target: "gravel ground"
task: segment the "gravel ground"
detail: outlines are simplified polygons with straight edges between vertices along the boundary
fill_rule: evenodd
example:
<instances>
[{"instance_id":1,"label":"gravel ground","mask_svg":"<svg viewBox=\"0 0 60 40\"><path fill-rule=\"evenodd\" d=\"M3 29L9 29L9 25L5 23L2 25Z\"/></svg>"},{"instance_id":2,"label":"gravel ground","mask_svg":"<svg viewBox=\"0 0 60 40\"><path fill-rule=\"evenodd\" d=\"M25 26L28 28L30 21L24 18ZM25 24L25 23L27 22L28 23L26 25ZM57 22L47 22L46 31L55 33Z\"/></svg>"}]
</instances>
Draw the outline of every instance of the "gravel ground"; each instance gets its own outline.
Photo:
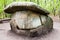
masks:
<instances>
[{"instance_id":1,"label":"gravel ground","mask_svg":"<svg viewBox=\"0 0 60 40\"><path fill-rule=\"evenodd\" d=\"M10 27L9 23L6 23L0 24L0 40L60 40L60 23L58 22L54 22L54 29L52 30L53 31L48 34L44 35L41 37L42 36L31 38L32 37L21 36L16 34L11 31L10 32Z\"/></svg>"}]
</instances>

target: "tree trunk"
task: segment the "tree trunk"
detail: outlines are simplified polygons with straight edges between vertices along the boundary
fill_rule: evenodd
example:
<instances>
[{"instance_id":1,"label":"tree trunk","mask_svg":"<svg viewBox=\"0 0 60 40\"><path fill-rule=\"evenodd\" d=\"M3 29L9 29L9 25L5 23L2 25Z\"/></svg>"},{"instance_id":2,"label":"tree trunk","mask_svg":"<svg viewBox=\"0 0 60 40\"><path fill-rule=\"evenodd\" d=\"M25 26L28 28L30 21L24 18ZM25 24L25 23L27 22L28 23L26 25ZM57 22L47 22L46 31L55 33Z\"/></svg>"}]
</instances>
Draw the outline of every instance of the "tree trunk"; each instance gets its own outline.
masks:
<instances>
[{"instance_id":1,"label":"tree trunk","mask_svg":"<svg viewBox=\"0 0 60 40\"><path fill-rule=\"evenodd\" d=\"M46 5L46 0L45 1L45 7Z\"/></svg>"},{"instance_id":2,"label":"tree trunk","mask_svg":"<svg viewBox=\"0 0 60 40\"><path fill-rule=\"evenodd\" d=\"M39 4L39 0L37 0L37 4Z\"/></svg>"},{"instance_id":3,"label":"tree trunk","mask_svg":"<svg viewBox=\"0 0 60 40\"><path fill-rule=\"evenodd\" d=\"M6 0L4 0L4 9L6 6ZM6 15L3 11L3 18L7 17L6 16Z\"/></svg>"},{"instance_id":4,"label":"tree trunk","mask_svg":"<svg viewBox=\"0 0 60 40\"><path fill-rule=\"evenodd\" d=\"M53 6L53 11L55 17L55 12L56 10Z\"/></svg>"},{"instance_id":5,"label":"tree trunk","mask_svg":"<svg viewBox=\"0 0 60 40\"><path fill-rule=\"evenodd\" d=\"M32 2L32 0L29 1Z\"/></svg>"},{"instance_id":6,"label":"tree trunk","mask_svg":"<svg viewBox=\"0 0 60 40\"><path fill-rule=\"evenodd\" d=\"M15 2L16 2L16 0L12 0Z\"/></svg>"},{"instance_id":7,"label":"tree trunk","mask_svg":"<svg viewBox=\"0 0 60 40\"><path fill-rule=\"evenodd\" d=\"M28 0L24 0L26 1Z\"/></svg>"}]
</instances>

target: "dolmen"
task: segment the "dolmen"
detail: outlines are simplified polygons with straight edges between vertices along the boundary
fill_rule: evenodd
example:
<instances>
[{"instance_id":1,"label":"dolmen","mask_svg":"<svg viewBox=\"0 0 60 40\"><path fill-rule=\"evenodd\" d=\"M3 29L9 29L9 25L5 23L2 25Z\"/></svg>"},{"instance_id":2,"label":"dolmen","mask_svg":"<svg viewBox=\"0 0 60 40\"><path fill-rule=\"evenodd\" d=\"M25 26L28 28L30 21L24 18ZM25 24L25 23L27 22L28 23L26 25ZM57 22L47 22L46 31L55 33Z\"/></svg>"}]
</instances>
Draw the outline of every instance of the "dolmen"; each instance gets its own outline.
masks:
<instances>
[{"instance_id":1,"label":"dolmen","mask_svg":"<svg viewBox=\"0 0 60 40\"><path fill-rule=\"evenodd\" d=\"M40 35L45 34L49 32L53 29L53 21L48 15L51 13L46 10L42 8L38 5L32 2L14 2L12 3L5 7L7 8L4 8L4 12L12 15L11 17L10 26L12 31L18 34L28 36L34 37Z\"/></svg>"}]
</instances>

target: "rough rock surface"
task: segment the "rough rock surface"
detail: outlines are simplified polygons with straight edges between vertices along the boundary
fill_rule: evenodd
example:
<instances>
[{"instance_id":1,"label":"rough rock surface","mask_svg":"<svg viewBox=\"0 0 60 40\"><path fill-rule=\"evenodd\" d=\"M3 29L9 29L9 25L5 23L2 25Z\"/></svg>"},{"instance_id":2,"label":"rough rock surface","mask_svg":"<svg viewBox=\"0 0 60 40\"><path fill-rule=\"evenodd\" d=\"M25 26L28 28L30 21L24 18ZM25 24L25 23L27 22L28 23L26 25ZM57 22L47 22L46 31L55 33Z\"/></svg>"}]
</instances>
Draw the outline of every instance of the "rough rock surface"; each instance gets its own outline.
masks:
<instances>
[{"instance_id":1,"label":"rough rock surface","mask_svg":"<svg viewBox=\"0 0 60 40\"><path fill-rule=\"evenodd\" d=\"M5 8L4 10L6 13L10 13L11 14L17 11L23 11L26 10L24 11L28 10L39 13L40 14L42 14L46 15L50 13L46 10L42 8L34 3L30 2L14 2L12 3Z\"/></svg>"},{"instance_id":2,"label":"rough rock surface","mask_svg":"<svg viewBox=\"0 0 60 40\"><path fill-rule=\"evenodd\" d=\"M49 32L53 29L53 22L51 18L49 17L48 16L46 22L42 25L34 29L29 29L31 30L26 29L22 29L16 28L18 27L14 24L17 24L13 21L12 20L10 24L12 25L11 26L11 30L12 30L18 34L23 35L33 36L37 36L43 34L45 34ZM14 22L14 23L13 24L13 22Z\"/></svg>"},{"instance_id":3,"label":"rough rock surface","mask_svg":"<svg viewBox=\"0 0 60 40\"><path fill-rule=\"evenodd\" d=\"M22 2L20 3L20 2L15 2L15 3L13 3L8 6L4 10L6 13L12 13L12 18L10 22L11 30L17 33L17 34L21 34L21 35L28 35L28 36L37 36L42 34L45 34L49 32L53 29L53 22L52 19L48 15L50 13L46 10L33 3L30 2ZM38 23L36 24L36 23ZM37 26L36 26L37 25Z\"/></svg>"}]
</instances>

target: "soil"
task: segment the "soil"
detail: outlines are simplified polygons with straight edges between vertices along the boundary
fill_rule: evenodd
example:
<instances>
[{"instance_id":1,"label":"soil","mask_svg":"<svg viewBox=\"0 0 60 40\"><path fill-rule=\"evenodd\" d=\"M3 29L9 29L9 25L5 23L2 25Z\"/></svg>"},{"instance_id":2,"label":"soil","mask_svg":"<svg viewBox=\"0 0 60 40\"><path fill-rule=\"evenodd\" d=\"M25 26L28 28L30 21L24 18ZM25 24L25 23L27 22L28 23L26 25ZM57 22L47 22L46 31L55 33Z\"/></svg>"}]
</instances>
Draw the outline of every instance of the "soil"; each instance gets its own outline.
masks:
<instances>
[{"instance_id":1,"label":"soil","mask_svg":"<svg viewBox=\"0 0 60 40\"><path fill-rule=\"evenodd\" d=\"M37 37L32 37L34 38L25 36L18 35L11 31L10 27L9 22L0 24L0 40L60 40L60 22L58 16L55 17L51 16L54 22L53 27L53 28L52 32L49 33L45 35Z\"/></svg>"}]
</instances>

